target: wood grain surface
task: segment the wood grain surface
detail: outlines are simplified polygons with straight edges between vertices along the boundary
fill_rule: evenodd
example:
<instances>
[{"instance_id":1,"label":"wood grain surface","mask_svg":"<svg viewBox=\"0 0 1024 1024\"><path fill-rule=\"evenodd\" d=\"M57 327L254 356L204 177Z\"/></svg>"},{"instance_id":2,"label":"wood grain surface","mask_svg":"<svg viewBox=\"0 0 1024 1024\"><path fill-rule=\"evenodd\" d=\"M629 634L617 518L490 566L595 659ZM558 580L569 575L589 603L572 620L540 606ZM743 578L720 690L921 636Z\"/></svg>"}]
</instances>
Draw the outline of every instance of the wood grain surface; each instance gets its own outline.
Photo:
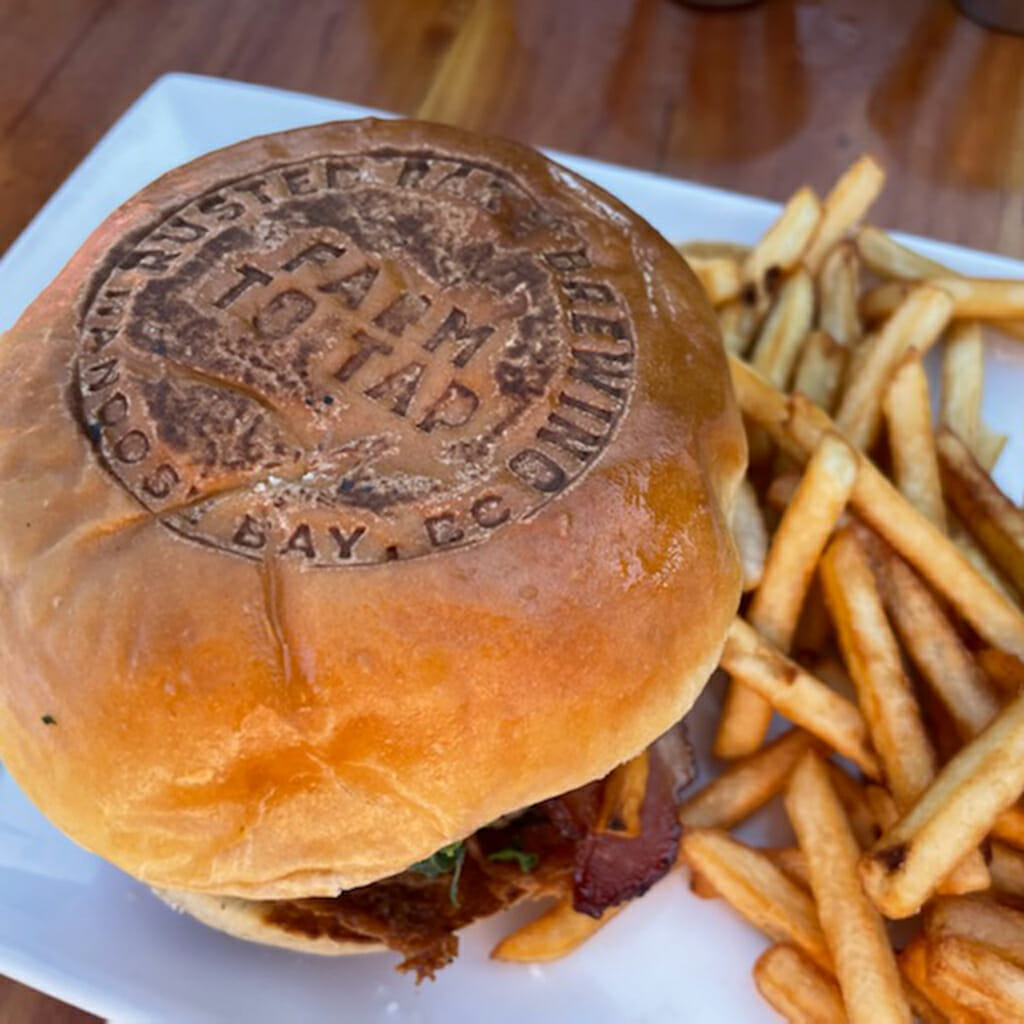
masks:
<instances>
[{"instance_id":1,"label":"wood grain surface","mask_svg":"<svg viewBox=\"0 0 1024 1024\"><path fill-rule=\"evenodd\" d=\"M142 90L165 71L191 71L251 81L434 118L642 168L779 199L805 181L823 190L860 151L874 152L891 175L876 217L885 225L1024 257L1024 38L985 31L957 14L950 0L770 0L733 12L698 12L672 0L0 0L0 251L4 251L52 192ZM79 1021L92 1018L0 979L0 1022Z\"/></svg>"}]
</instances>

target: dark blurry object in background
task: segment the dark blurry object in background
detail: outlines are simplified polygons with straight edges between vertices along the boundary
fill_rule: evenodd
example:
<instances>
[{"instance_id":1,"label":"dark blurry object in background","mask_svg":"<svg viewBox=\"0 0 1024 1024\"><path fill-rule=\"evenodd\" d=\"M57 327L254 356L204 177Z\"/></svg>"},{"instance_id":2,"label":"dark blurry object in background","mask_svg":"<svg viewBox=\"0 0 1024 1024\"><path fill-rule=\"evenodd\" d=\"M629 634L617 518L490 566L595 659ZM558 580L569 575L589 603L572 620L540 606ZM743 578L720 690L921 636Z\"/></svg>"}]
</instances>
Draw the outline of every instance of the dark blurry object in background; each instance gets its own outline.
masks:
<instances>
[{"instance_id":1,"label":"dark blurry object in background","mask_svg":"<svg viewBox=\"0 0 1024 1024\"><path fill-rule=\"evenodd\" d=\"M687 6L708 9L722 9L744 7L760 1L758 0L675 0Z\"/></svg>"},{"instance_id":2,"label":"dark blurry object in background","mask_svg":"<svg viewBox=\"0 0 1024 1024\"><path fill-rule=\"evenodd\" d=\"M1020 0L956 0L957 6L963 13L985 27L1024 35L1024 2Z\"/></svg>"}]
</instances>

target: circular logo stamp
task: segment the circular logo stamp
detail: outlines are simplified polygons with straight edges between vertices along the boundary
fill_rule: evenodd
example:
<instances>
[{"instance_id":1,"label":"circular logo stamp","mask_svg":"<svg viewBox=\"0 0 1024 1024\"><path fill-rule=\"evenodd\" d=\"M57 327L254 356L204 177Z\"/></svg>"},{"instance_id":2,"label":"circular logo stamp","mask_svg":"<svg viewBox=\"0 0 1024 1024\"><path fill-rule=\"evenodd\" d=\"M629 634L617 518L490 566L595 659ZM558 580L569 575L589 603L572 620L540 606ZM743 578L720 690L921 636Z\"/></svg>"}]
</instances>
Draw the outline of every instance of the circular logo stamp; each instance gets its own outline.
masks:
<instances>
[{"instance_id":1,"label":"circular logo stamp","mask_svg":"<svg viewBox=\"0 0 1024 1024\"><path fill-rule=\"evenodd\" d=\"M94 281L80 324L77 376L84 426L109 470L155 517L185 537L249 558L290 557L310 566L331 567L406 559L483 540L509 523L525 519L566 489L598 459L629 404L635 373L635 344L628 310L597 264L582 219L544 209L524 182L496 165L429 152L386 150L311 157L217 184L118 246Z\"/></svg>"}]
</instances>

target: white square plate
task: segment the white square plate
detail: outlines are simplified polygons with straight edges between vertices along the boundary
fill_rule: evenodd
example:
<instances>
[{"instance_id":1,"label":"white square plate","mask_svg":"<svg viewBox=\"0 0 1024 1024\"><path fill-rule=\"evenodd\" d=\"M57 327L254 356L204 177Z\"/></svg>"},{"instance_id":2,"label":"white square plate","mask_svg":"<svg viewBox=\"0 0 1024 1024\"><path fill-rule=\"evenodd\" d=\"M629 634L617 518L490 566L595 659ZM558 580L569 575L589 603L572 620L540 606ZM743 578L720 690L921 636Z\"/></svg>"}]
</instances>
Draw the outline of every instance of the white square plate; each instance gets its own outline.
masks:
<instances>
[{"instance_id":1,"label":"white square plate","mask_svg":"<svg viewBox=\"0 0 1024 1024\"><path fill-rule=\"evenodd\" d=\"M765 943L719 902L691 898L681 874L671 875L565 962L529 967L493 963L486 957L497 938L511 929L509 917L479 923L465 933L458 961L424 986L394 972L394 955L329 960L286 953L233 941L167 909L135 881L71 844L38 813L0 767L0 972L114 1020L375 1021L601 1022L606 1021L767 1022L776 1019L755 993L749 969ZM133 105L67 180L0 261L0 330L6 329L112 209L156 176L196 156L255 134L378 113L335 101L191 75L169 75L159 80ZM619 196L670 238L756 239L777 212L776 204L557 153L555 158ZM1012 436L995 476L1016 497L1024 484L1024 436L1019 395L1024 382L1024 346L1010 342L990 348L985 413L991 426ZM1024 277L1022 263L934 242L913 239L920 251L965 273ZM707 772L707 748L719 693L711 691L690 716L691 732ZM765 815L748 827L750 837L787 841L778 815Z\"/></svg>"}]
</instances>

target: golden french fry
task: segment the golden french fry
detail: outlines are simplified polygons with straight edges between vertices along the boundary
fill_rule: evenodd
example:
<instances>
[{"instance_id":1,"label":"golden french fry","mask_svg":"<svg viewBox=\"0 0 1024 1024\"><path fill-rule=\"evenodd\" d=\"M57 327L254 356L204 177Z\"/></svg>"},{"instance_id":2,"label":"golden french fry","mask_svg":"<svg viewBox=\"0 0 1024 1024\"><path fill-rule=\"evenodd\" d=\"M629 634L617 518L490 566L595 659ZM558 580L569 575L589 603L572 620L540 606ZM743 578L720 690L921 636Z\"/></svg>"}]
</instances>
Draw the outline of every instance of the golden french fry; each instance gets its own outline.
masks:
<instances>
[{"instance_id":1,"label":"golden french fry","mask_svg":"<svg viewBox=\"0 0 1024 1024\"><path fill-rule=\"evenodd\" d=\"M703 877L729 904L758 929L777 941L792 943L827 970L831 969L831 960L812 900L807 893L788 878L762 853L741 843L720 830L695 829L684 832L681 849L686 862Z\"/></svg>"},{"instance_id":2,"label":"golden french fry","mask_svg":"<svg viewBox=\"0 0 1024 1024\"><path fill-rule=\"evenodd\" d=\"M857 244L862 258L867 266L881 277L898 279L890 284L897 290L901 281L905 282L959 276L948 268L901 245L879 229L871 227L863 227L857 235ZM993 326L1016 338L1024 337L1024 320L996 320ZM885 299L890 311L898 304L897 291L890 291L891 299ZM882 293L890 285L883 285L877 292ZM881 294L878 299L872 300L882 307Z\"/></svg>"},{"instance_id":3,"label":"golden french fry","mask_svg":"<svg viewBox=\"0 0 1024 1024\"><path fill-rule=\"evenodd\" d=\"M707 257L690 254L686 256L687 262L704 289L712 306L720 306L739 297L741 288L740 266L737 260L724 256Z\"/></svg>"},{"instance_id":4,"label":"golden french fry","mask_svg":"<svg viewBox=\"0 0 1024 1024\"><path fill-rule=\"evenodd\" d=\"M836 415L836 424L847 439L865 451L873 444L881 418L881 403L885 388L901 358L912 347L923 355L935 343L949 321L953 304L948 294L930 285L916 286L878 332L867 339L851 375L848 386L840 401Z\"/></svg>"},{"instance_id":5,"label":"golden french fry","mask_svg":"<svg viewBox=\"0 0 1024 1024\"><path fill-rule=\"evenodd\" d=\"M747 297L751 304L765 309L772 291L772 279L797 267L819 223L821 208L817 195L809 187L802 187L790 198L780 215L749 254L743 268L743 282L753 293Z\"/></svg>"},{"instance_id":6,"label":"golden french fry","mask_svg":"<svg viewBox=\"0 0 1024 1024\"><path fill-rule=\"evenodd\" d=\"M1019 1024L1024 1006L1024 971L984 945L958 936L949 936L927 941L928 975L940 989L994 1024Z\"/></svg>"},{"instance_id":7,"label":"golden french fry","mask_svg":"<svg viewBox=\"0 0 1024 1024\"><path fill-rule=\"evenodd\" d=\"M759 748L770 727L774 708L767 700L735 678L731 678L723 703L713 746L714 755L723 760L732 760L748 756Z\"/></svg>"},{"instance_id":8,"label":"golden french fry","mask_svg":"<svg viewBox=\"0 0 1024 1024\"><path fill-rule=\"evenodd\" d=\"M780 388L788 387L805 339L812 325L814 305L814 289L809 273L801 269L793 273L782 285L774 303L757 337L751 358L754 365Z\"/></svg>"},{"instance_id":9,"label":"golden french fry","mask_svg":"<svg viewBox=\"0 0 1024 1024\"><path fill-rule=\"evenodd\" d=\"M732 519L732 530L740 558L744 591L753 590L760 583L763 573L768 544L767 528L754 489L749 480L743 479L734 501Z\"/></svg>"},{"instance_id":10,"label":"golden french fry","mask_svg":"<svg viewBox=\"0 0 1024 1024\"><path fill-rule=\"evenodd\" d=\"M883 543L871 545L870 554L886 608L904 647L923 678L949 713L963 739L971 739L990 722L999 709L999 703L989 686L981 669L963 643L958 633L929 590L905 562Z\"/></svg>"},{"instance_id":11,"label":"golden french fry","mask_svg":"<svg viewBox=\"0 0 1024 1024\"><path fill-rule=\"evenodd\" d=\"M753 307L738 299L721 306L717 311L718 321L726 351L739 356L745 355L752 343L757 330L758 322L757 314Z\"/></svg>"},{"instance_id":12,"label":"golden french fry","mask_svg":"<svg viewBox=\"0 0 1024 1024\"><path fill-rule=\"evenodd\" d=\"M993 825L991 831L992 836L1011 844L1020 849L1024 849L1024 811L1019 804L1015 804L1001 812Z\"/></svg>"},{"instance_id":13,"label":"golden french fry","mask_svg":"<svg viewBox=\"0 0 1024 1024\"><path fill-rule=\"evenodd\" d=\"M832 623L825 608L817 573L814 575L800 617L791 649L800 652L805 659L811 652L822 651L829 647L833 633ZM847 516L845 512L839 519L839 526L846 522ZM839 692L852 697L853 691L844 691L840 688ZM832 667L826 664L826 671Z\"/></svg>"},{"instance_id":14,"label":"golden french fry","mask_svg":"<svg viewBox=\"0 0 1024 1024\"><path fill-rule=\"evenodd\" d=\"M948 429L942 428L936 436L943 487L948 500L961 519L998 568L1020 592L1024 592L1024 511L1007 498L981 468L962 441Z\"/></svg>"},{"instance_id":15,"label":"golden french fry","mask_svg":"<svg viewBox=\"0 0 1024 1024\"><path fill-rule=\"evenodd\" d=\"M790 647L816 563L850 495L857 474L857 456L844 441L835 436L825 436L810 459L803 477L776 531L768 551L761 583L755 592L748 613L751 624L776 647L785 653ZM771 720L771 706L764 700L743 692L733 680L716 736L714 751L717 756L728 759L749 754L763 743Z\"/></svg>"},{"instance_id":16,"label":"golden french fry","mask_svg":"<svg viewBox=\"0 0 1024 1024\"><path fill-rule=\"evenodd\" d=\"M905 948L899 956L899 965L905 977L916 990L926 998L931 1007L940 1014L939 1021L943 1024L986 1024L978 1014L957 1002L953 998L937 987L929 975L928 966L928 946L923 936L916 936ZM915 1007L916 1011L924 1019L920 1009Z\"/></svg>"},{"instance_id":17,"label":"golden french fry","mask_svg":"<svg viewBox=\"0 0 1024 1024\"><path fill-rule=\"evenodd\" d=\"M999 320L1024 318L1024 281L989 279L948 275L931 277L930 281L948 293L954 299L954 317L959 318L995 319Z\"/></svg>"},{"instance_id":18,"label":"golden french fry","mask_svg":"<svg viewBox=\"0 0 1024 1024\"><path fill-rule=\"evenodd\" d=\"M838 657L830 653L809 653L802 656L801 661L808 667L811 672L837 692L851 700L856 700L856 688L846 668ZM822 594L819 602L824 616L828 619L828 613L824 606L824 599ZM812 651L818 651L825 645L816 645L807 650Z\"/></svg>"},{"instance_id":19,"label":"golden french fry","mask_svg":"<svg viewBox=\"0 0 1024 1024\"><path fill-rule=\"evenodd\" d=\"M880 165L871 156L863 156L850 167L840 178L824 200L820 222L804 256L804 262L812 273L816 273L830 250L842 239L846 232L857 224L877 197L884 183L885 175Z\"/></svg>"},{"instance_id":20,"label":"golden french fry","mask_svg":"<svg viewBox=\"0 0 1024 1024\"><path fill-rule=\"evenodd\" d=\"M721 898L719 893L705 876L691 867L690 872L689 888L691 892L700 899L712 899ZM685 863L684 859L681 855L677 863Z\"/></svg>"},{"instance_id":21,"label":"golden french fry","mask_svg":"<svg viewBox=\"0 0 1024 1024\"><path fill-rule=\"evenodd\" d=\"M860 297L858 304L859 315L866 324L873 325L890 318L918 285L916 282L904 281L890 281L866 290Z\"/></svg>"},{"instance_id":22,"label":"golden french fry","mask_svg":"<svg viewBox=\"0 0 1024 1024\"><path fill-rule=\"evenodd\" d=\"M958 435L977 458L979 441L981 434L981 408L983 395L984 367L983 337L980 325L975 322L967 321L953 324L947 333L943 346L940 422Z\"/></svg>"},{"instance_id":23,"label":"golden french fry","mask_svg":"<svg viewBox=\"0 0 1024 1024\"><path fill-rule=\"evenodd\" d=\"M951 934L983 944L1018 967L1024 968L1024 914L989 901L960 896L943 896L931 902L925 912L925 933L931 941Z\"/></svg>"},{"instance_id":24,"label":"golden french fry","mask_svg":"<svg viewBox=\"0 0 1024 1024\"><path fill-rule=\"evenodd\" d=\"M824 330L842 346L856 346L861 339L863 329L858 308L859 282L859 265L856 248L848 244L842 244L835 247L824 261L817 279L819 307L818 324Z\"/></svg>"},{"instance_id":25,"label":"golden french fry","mask_svg":"<svg viewBox=\"0 0 1024 1024\"><path fill-rule=\"evenodd\" d=\"M647 788L649 769L649 752L645 750L638 755L614 769L604 786L601 808L598 819L598 831L610 832L624 836L635 837L641 833L641 813Z\"/></svg>"},{"instance_id":26,"label":"golden french fry","mask_svg":"<svg viewBox=\"0 0 1024 1024\"><path fill-rule=\"evenodd\" d=\"M873 779L879 777L879 764L868 742L867 724L857 707L834 692L772 646L742 619L736 618L730 627L722 657L722 667L744 685L756 691L793 723L802 727L851 760Z\"/></svg>"},{"instance_id":27,"label":"golden french fry","mask_svg":"<svg viewBox=\"0 0 1024 1024\"><path fill-rule=\"evenodd\" d=\"M947 268L903 246L882 230L871 226L862 226L856 235L856 244L864 263L879 277L910 281L948 274Z\"/></svg>"},{"instance_id":28,"label":"golden french fry","mask_svg":"<svg viewBox=\"0 0 1024 1024\"><path fill-rule=\"evenodd\" d=\"M871 784L865 787L865 796L871 811L877 831L875 839L882 835L898 821L900 815L895 801L890 793L880 785Z\"/></svg>"},{"instance_id":29,"label":"golden french fry","mask_svg":"<svg viewBox=\"0 0 1024 1024\"><path fill-rule=\"evenodd\" d=\"M618 913L623 907L613 907L606 910L599 919L575 911L570 898L557 903L544 913L501 940L491 953L492 959L514 962L542 962L555 960L567 955L584 943Z\"/></svg>"},{"instance_id":30,"label":"golden french fry","mask_svg":"<svg viewBox=\"0 0 1024 1024\"><path fill-rule=\"evenodd\" d=\"M777 847L763 848L762 852L792 881L809 891L810 885L805 857L798 846L787 846L785 847Z\"/></svg>"},{"instance_id":31,"label":"golden french fry","mask_svg":"<svg viewBox=\"0 0 1024 1024\"><path fill-rule=\"evenodd\" d=\"M791 1024L846 1024L847 1018L839 989L834 980L795 947L784 945L771 946L757 961L753 973L756 985L763 998Z\"/></svg>"},{"instance_id":32,"label":"golden french fry","mask_svg":"<svg viewBox=\"0 0 1024 1024\"><path fill-rule=\"evenodd\" d=\"M980 427L976 458L980 466L987 472L991 472L998 462L1002 452L1009 440L1008 435L999 434L989 429L983 422Z\"/></svg>"},{"instance_id":33,"label":"golden french fry","mask_svg":"<svg viewBox=\"0 0 1024 1024\"><path fill-rule=\"evenodd\" d=\"M821 574L827 604L833 616L844 660L857 687L859 702L869 726L874 748L878 752L895 804L901 814L906 812L933 780L938 763L912 689L904 673L899 647L890 627L869 559L858 536L870 545L872 535L861 527L844 529L831 544L822 561ZM989 887L990 880L979 850L968 853L947 880L950 892L970 892Z\"/></svg>"},{"instance_id":34,"label":"golden french fry","mask_svg":"<svg viewBox=\"0 0 1024 1024\"><path fill-rule=\"evenodd\" d=\"M784 512L791 502L802 477L802 473L794 471L785 471L774 478L769 486L765 495L766 503L780 512Z\"/></svg>"},{"instance_id":35,"label":"golden french fry","mask_svg":"<svg viewBox=\"0 0 1024 1024\"><path fill-rule=\"evenodd\" d=\"M842 806L853 834L862 849L868 849L875 843L881 834L877 827L877 820L867 795L867 788L847 774L841 767L831 762L826 763L834 791Z\"/></svg>"},{"instance_id":36,"label":"golden french fry","mask_svg":"<svg viewBox=\"0 0 1024 1024\"><path fill-rule=\"evenodd\" d=\"M1024 660L1008 652L995 648L985 648L977 653L978 663L990 683L996 687L1003 696L1012 698L1024 689Z\"/></svg>"},{"instance_id":37,"label":"golden french fry","mask_svg":"<svg viewBox=\"0 0 1024 1024\"><path fill-rule=\"evenodd\" d=\"M836 976L852 1024L910 1023L911 1018L894 956L882 920L863 892L856 872L860 850L831 783L824 763L811 751L800 761L790 778L785 797L786 809L805 857L820 922L834 963Z\"/></svg>"},{"instance_id":38,"label":"golden french fry","mask_svg":"<svg viewBox=\"0 0 1024 1024\"><path fill-rule=\"evenodd\" d=\"M904 673L899 649L888 623L869 561L853 531L847 527L836 536L826 551L821 564L821 577L827 603L835 625L843 658L857 689L860 705L897 805L905 811L932 780L936 767L936 760L909 683Z\"/></svg>"},{"instance_id":39,"label":"golden french fry","mask_svg":"<svg viewBox=\"0 0 1024 1024\"><path fill-rule=\"evenodd\" d=\"M734 762L721 774L685 802L679 810L679 820L685 826L731 828L747 817L781 791L795 762L812 746L813 741L805 731L793 729L746 758Z\"/></svg>"},{"instance_id":40,"label":"golden french fry","mask_svg":"<svg viewBox=\"0 0 1024 1024\"><path fill-rule=\"evenodd\" d=\"M860 865L864 884L876 905L889 917L898 918L914 914L950 872L986 836L1001 813L1012 805L1024 788L1024 695L1004 708L988 727L943 767L930 786L902 819L879 840Z\"/></svg>"},{"instance_id":41,"label":"golden french fry","mask_svg":"<svg viewBox=\"0 0 1024 1024\"><path fill-rule=\"evenodd\" d=\"M750 246L726 241L697 239L684 242L674 243L674 247L682 256L688 260L692 258L707 259L726 258L741 264L746 260L751 250Z\"/></svg>"},{"instance_id":42,"label":"golden french fry","mask_svg":"<svg viewBox=\"0 0 1024 1024\"><path fill-rule=\"evenodd\" d=\"M794 388L827 411L831 410L838 395L847 359L847 350L825 330L812 330L806 340L797 365Z\"/></svg>"},{"instance_id":43,"label":"golden french fry","mask_svg":"<svg viewBox=\"0 0 1024 1024\"><path fill-rule=\"evenodd\" d=\"M862 457L851 503L861 518L887 540L955 609L973 627L977 634L991 645L1024 657L1024 613L989 581L961 553L953 542L912 507L866 457ZM729 357L734 387L742 411L792 454L806 458L824 435L837 429L827 414L801 395L784 396L749 366L734 357Z\"/></svg>"},{"instance_id":44,"label":"golden french fry","mask_svg":"<svg viewBox=\"0 0 1024 1024\"><path fill-rule=\"evenodd\" d=\"M900 493L939 529L946 530L946 516L932 424L928 381L918 353L911 348L896 367L883 398L883 410L886 420L895 479Z\"/></svg>"},{"instance_id":45,"label":"golden french fry","mask_svg":"<svg viewBox=\"0 0 1024 1024\"><path fill-rule=\"evenodd\" d=\"M947 516L949 527L949 535L957 548L968 562L997 590L1010 602L1017 603L1017 598L1012 588L999 572L985 553L955 515L947 508Z\"/></svg>"},{"instance_id":46,"label":"golden french fry","mask_svg":"<svg viewBox=\"0 0 1024 1024\"><path fill-rule=\"evenodd\" d=\"M990 844L991 857L989 866L994 890L999 895L1024 900L1024 852L1012 846L994 839Z\"/></svg>"}]
</instances>

